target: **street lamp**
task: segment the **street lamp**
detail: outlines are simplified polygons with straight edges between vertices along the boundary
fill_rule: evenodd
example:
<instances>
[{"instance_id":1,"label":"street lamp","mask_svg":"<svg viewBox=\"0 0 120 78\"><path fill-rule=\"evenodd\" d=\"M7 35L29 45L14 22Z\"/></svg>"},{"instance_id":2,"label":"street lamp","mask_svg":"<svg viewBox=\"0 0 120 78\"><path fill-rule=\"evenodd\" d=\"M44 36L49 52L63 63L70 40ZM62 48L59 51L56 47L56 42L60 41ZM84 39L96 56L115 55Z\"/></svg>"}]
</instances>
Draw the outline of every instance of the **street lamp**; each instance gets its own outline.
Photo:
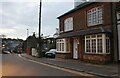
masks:
<instances>
[{"instance_id":1,"label":"street lamp","mask_svg":"<svg viewBox=\"0 0 120 78\"><path fill-rule=\"evenodd\" d=\"M28 46L28 39L29 33L29 29L27 29L27 33L26 44L26 50L27 54L29 54L28 49L29 49Z\"/></svg>"},{"instance_id":2,"label":"street lamp","mask_svg":"<svg viewBox=\"0 0 120 78\"><path fill-rule=\"evenodd\" d=\"M27 29L27 39L29 34L29 29Z\"/></svg>"}]
</instances>

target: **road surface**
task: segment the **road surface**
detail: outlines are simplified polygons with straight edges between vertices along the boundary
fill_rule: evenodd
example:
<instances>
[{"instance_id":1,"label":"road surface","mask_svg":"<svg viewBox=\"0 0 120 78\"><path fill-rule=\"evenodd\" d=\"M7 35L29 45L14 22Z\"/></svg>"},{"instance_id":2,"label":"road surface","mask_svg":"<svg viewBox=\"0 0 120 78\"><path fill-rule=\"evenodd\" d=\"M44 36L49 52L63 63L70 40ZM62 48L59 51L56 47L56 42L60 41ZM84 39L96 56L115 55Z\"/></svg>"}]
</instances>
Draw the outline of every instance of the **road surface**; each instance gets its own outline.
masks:
<instances>
[{"instance_id":1,"label":"road surface","mask_svg":"<svg viewBox=\"0 0 120 78\"><path fill-rule=\"evenodd\" d=\"M56 67L49 65L44 64L33 61L31 61L27 59L23 58L16 54L3 54L2 57L2 76L80 76L78 77L83 76L93 76L95 75L86 74L72 71L62 68Z\"/></svg>"}]
</instances>

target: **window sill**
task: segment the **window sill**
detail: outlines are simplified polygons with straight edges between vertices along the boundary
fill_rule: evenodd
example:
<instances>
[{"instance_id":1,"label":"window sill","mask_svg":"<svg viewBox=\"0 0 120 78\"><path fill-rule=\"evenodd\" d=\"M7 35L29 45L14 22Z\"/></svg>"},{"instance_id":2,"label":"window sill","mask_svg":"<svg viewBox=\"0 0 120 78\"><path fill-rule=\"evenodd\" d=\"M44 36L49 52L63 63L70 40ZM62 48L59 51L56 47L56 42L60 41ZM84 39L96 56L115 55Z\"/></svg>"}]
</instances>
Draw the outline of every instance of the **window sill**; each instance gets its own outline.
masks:
<instances>
[{"instance_id":1,"label":"window sill","mask_svg":"<svg viewBox=\"0 0 120 78\"><path fill-rule=\"evenodd\" d=\"M69 53L71 52L65 51L56 51L56 53Z\"/></svg>"},{"instance_id":2,"label":"window sill","mask_svg":"<svg viewBox=\"0 0 120 78\"><path fill-rule=\"evenodd\" d=\"M102 55L107 55L105 54L109 55L111 53L89 53L85 52L85 54L94 54L99 55L97 54Z\"/></svg>"},{"instance_id":3,"label":"window sill","mask_svg":"<svg viewBox=\"0 0 120 78\"><path fill-rule=\"evenodd\" d=\"M74 30L72 29L73 30L67 30L63 32L69 32Z\"/></svg>"},{"instance_id":4,"label":"window sill","mask_svg":"<svg viewBox=\"0 0 120 78\"><path fill-rule=\"evenodd\" d=\"M104 24L102 22L101 24L97 24L87 25L89 27L93 27Z\"/></svg>"}]
</instances>

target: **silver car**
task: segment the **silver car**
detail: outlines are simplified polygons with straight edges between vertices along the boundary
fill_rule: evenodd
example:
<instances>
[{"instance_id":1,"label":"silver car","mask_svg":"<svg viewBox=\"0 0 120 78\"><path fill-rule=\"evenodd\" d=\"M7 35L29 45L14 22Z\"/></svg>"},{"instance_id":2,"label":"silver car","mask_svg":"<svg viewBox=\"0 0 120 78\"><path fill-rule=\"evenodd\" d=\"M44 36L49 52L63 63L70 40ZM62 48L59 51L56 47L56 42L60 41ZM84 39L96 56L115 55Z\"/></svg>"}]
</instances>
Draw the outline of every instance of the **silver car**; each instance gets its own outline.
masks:
<instances>
[{"instance_id":1,"label":"silver car","mask_svg":"<svg viewBox=\"0 0 120 78\"><path fill-rule=\"evenodd\" d=\"M55 58L56 49L51 49L45 53L45 56L46 58L49 57Z\"/></svg>"}]
</instances>

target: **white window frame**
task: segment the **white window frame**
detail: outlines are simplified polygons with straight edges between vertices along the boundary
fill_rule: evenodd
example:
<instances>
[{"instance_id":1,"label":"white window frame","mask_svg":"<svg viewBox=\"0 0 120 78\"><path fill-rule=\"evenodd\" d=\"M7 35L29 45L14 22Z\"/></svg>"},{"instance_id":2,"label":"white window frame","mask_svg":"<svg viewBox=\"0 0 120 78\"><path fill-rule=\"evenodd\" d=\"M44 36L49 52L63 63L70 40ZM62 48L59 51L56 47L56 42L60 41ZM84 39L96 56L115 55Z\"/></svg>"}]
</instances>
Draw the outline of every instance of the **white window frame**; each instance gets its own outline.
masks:
<instances>
[{"instance_id":1,"label":"white window frame","mask_svg":"<svg viewBox=\"0 0 120 78\"><path fill-rule=\"evenodd\" d=\"M111 45L110 42L110 36L106 34L106 40L105 40L106 42L108 39L109 43L107 46L107 41L106 43L106 53L110 53L110 45ZM107 52L107 48L108 50L109 52Z\"/></svg>"},{"instance_id":2,"label":"white window frame","mask_svg":"<svg viewBox=\"0 0 120 78\"><path fill-rule=\"evenodd\" d=\"M67 51L66 47L67 49L66 43L67 43L66 39L57 39L56 45L57 51L57 52L62 53L70 53L70 50L69 48L69 51ZM63 44L65 45L62 45ZM70 48L70 45L69 47ZM63 50L63 48L64 48L64 49Z\"/></svg>"},{"instance_id":3,"label":"white window frame","mask_svg":"<svg viewBox=\"0 0 120 78\"><path fill-rule=\"evenodd\" d=\"M106 34L95 34L93 35L86 35L85 37L85 53L86 53L90 54L88 53L93 54L109 54L111 53L106 51L107 50L106 47L107 43L106 45L106 39L107 39L111 40L110 39L109 36L108 38ZM98 39L101 39L102 41L102 52L98 52ZM92 52L92 48L93 50L92 45L92 40L96 39L94 40L96 40L96 50L95 51L97 52ZM90 40L90 52L87 52L87 42L86 41L89 40ZM109 50L110 52L110 41L109 42ZM101 37L98 37L98 35L101 35ZM91 36L96 36L94 38Z\"/></svg>"},{"instance_id":4,"label":"white window frame","mask_svg":"<svg viewBox=\"0 0 120 78\"><path fill-rule=\"evenodd\" d=\"M64 30L65 32L73 30L73 17L70 17L64 20Z\"/></svg>"},{"instance_id":5,"label":"white window frame","mask_svg":"<svg viewBox=\"0 0 120 78\"><path fill-rule=\"evenodd\" d=\"M117 23L120 24L120 12L117 12L117 21L118 19Z\"/></svg>"},{"instance_id":6,"label":"white window frame","mask_svg":"<svg viewBox=\"0 0 120 78\"><path fill-rule=\"evenodd\" d=\"M104 40L103 35L105 34L101 35L103 34L100 34L96 36L100 36L102 37L97 37L96 45L97 47L97 53L102 53L104 51L103 47L106 45L103 44L104 42L103 41L104 41L103 38ZM99 52L98 49L98 40L102 40L101 43L102 41L102 48L101 47L102 52ZM100 46L100 43L99 44Z\"/></svg>"},{"instance_id":7,"label":"white window frame","mask_svg":"<svg viewBox=\"0 0 120 78\"><path fill-rule=\"evenodd\" d=\"M117 19L120 19L120 12L117 12Z\"/></svg>"},{"instance_id":8,"label":"white window frame","mask_svg":"<svg viewBox=\"0 0 120 78\"><path fill-rule=\"evenodd\" d=\"M103 24L103 7L101 6L97 6L99 7L95 7L87 11L87 22L88 26L92 26L100 24Z\"/></svg>"}]
</instances>

